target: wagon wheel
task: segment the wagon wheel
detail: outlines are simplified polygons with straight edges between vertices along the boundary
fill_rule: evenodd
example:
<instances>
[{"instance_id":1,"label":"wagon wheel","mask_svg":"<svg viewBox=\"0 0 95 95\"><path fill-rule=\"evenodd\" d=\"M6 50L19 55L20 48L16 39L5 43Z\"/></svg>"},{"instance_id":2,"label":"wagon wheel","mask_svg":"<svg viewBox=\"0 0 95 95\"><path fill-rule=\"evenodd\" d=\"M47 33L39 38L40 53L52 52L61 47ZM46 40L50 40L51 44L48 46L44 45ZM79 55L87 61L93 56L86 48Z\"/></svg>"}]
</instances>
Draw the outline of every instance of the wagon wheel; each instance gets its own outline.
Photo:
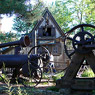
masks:
<instances>
[{"instance_id":1,"label":"wagon wheel","mask_svg":"<svg viewBox=\"0 0 95 95\"><path fill-rule=\"evenodd\" d=\"M29 56L32 52L33 55L33 50L36 49L37 53L38 57L39 55L39 62L40 60L39 65L41 68L42 68L46 66L49 61L49 58L50 54L47 48L46 48L43 46L40 45L32 47L28 53ZM41 66L41 58L43 62L43 66Z\"/></svg>"},{"instance_id":2,"label":"wagon wheel","mask_svg":"<svg viewBox=\"0 0 95 95\"><path fill-rule=\"evenodd\" d=\"M46 53L46 50L47 52L50 52L44 47L43 46L36 46L30 49L30 51L28 52L28 56L30 60L29 60L28 66L27 65L25 67L27 66L29 68L27 69L28 71L27 72L30 72L28 74L21 76L23 78L23 81L22 82L24 86L28 86L28 87L34 87L38 85L41 82L41 79L42 79L42 67L41 67L41 64L42 63L40 59L43 58L44 60L47 60L45 59L44 54L48 54ZM36 57L38 57L38 59L40 60L39 64L36 62L30 59L32 59L33 54L31 54L32 53L33 49L37 48L37 51L40 47L45 50L45 52L42 52L42 53L41 52L35 55ZM26 80L25 78L27 78ZM25 81L28 80L28 81ZM48 53L49 54L49 53ZM25 80L24 79L25 79Z\"/></svg>"},{"instance_id":3,"label":"wagon wheel","mask_svg":"<svg viewBox=\"0 0 95 95\"><path fill-rule=\"evenodd\" d=\"M69 31L67 32L64 40L64 45L65 51L68 57L71 59L73 54L76 52L83 53L84 54L85 53L89 53L91 50L84 47L84 45L91 44L94 42L94 38L92 34L88 32L87 33L84 29L84 27L89 27L87 28L91 27L89 28L95 28L95 26L88 24L82 24L78 25L74 27ZM72 33L78 29L80 29L74 36L73 38L71 35ZM71 53L68 48L68 47L72 47L71 49L72 49ZM70 44L70 46L69 46L68 41Z\"/></svg>"},{"instance_id":4,"label":"wagon wheel","mask_svg":"<svg viewBox=\"0 0 95 95\"><path fill-rule=\"evenodd\" d=\"M38 85L41 81L42 77L42 71L40 67L34 62L30 61L32 62L27 64L26 63L25 68L27 65L28 69L27 69L29 73L23 74L19 76L18 81L19 82L25 86L28 87L34 87ZM27 72L27 71L26 70L26 72Z\"/></svg>"}]
</instances>

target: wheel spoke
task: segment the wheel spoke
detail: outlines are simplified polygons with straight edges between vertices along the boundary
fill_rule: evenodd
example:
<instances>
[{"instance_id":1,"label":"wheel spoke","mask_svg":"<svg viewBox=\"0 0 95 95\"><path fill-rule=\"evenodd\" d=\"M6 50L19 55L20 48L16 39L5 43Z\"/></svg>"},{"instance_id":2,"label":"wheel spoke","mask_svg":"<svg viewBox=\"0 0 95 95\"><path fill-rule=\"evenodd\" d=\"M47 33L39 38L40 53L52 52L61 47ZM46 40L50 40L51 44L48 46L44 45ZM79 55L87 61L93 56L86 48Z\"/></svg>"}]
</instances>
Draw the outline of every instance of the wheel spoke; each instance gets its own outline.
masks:
<instances>
[{"instance_id":1,"label":"wheel spoke","mask_svg":"<svg viewBox=\"0 0 95 95\"><path fill-rule=\"evenodd\" d=\"M75 40L74 45L80 45L82 43L79 41L76 42Z\"/></svg>"},{"instance_id":2,"label":"wheel spoke","mask_svg":"<svg viewBox=\"0 0 95 95\"><path fill-rule=\"evenodd\" d=\"M90 42L92 42L92 39L90 37L87 41L87 43Z\"/></svg>"},{"instance_id":3,"label":"wheel spoke","mask_svg":"<svg viewBox=\"0 0 95 95\"><path fill-rule=\"evenodd\" d=\"M69 55L70 59L71 57L75 52L75 50L73 50Z\"/></svg>"},{"instance_id":4,"label":"wheel spoke","mask_svg":"<svg viewBox=\"0 0 95 95\"><path fill-rule=\"evenodd\" d=\"M84 29L82 25L81 28L81 32L84 32Z\"/></svg>"},{"instance_id":5,"label":"wheel spoke","mask_svg":"<svg viewBox=\"0 0 95 95\"><path fill-rule=\"evenodd\" d=\"M69 37L67 37L67 39L73 41L73 38ZM78 40L74 40L74 42L78 42L79 44L79 41Z\"/></svg>"},{"instance_id":6,"label":"wheel spoke","mask_svg":"<svg viewBox=\"0 0 95 95\"><path fill-rule=\"evenodd\" d=\"M85 41L85 35L86 34L82 33L79 35L80 39L80 42L83 41L81 42Z\"/></svg>"},{"instance_id":7,"label":"wheel spoke","mask_svg":"<svg viewBox=\"0 0 95 95\"><path fill-rule=\"evenodd\" d=\"M71 40L72 41L74 40L70 37L67 37L67 39Z\"/></svg>"}]
</instances>

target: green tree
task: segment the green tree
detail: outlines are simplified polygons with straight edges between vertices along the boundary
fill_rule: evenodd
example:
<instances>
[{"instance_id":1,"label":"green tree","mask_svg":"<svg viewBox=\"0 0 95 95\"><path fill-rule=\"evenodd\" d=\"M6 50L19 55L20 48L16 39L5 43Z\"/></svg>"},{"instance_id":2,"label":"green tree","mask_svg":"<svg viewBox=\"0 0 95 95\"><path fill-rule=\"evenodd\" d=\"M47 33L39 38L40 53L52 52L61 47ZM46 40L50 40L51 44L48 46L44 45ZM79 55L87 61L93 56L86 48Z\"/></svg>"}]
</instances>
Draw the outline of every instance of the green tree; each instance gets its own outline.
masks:
<instances>
[{"instance_id":1,"label":"green tree","mask_svg":"<svg viewBox=\"0 0 95 95\"><path fill-rule=\"evenodd\" d=\"M34 3L36 4L32 4L32 2L30 1L34 1L36 0L0 0L0 14L6 14L12 16L10 15L16 14L16 16L18 16L24 19L27 19L31 17L32 19L33 17L32 21L35 17L36 14L37 16L37 11L38 9L39 13L42 11L40 11L43 6L42 2L39 1L39 0Z\"/></svg>"},{"instance_id":2,"label":"green tree","mask_svg":"<svg viewBox=\"0 0 95 95\"><path fill-rule=\"evenodd\" d=\"M13 30L14 30L20 33L27 33L25 34L29 33L30 29L31 31L33 27L33 24L29 23L27 23L20 18L21 17L17 17L14 19Z\"/></svg>"},{"instance_id":3,"label":"green tree","mask_svg":"<svg viewBox=\"0 0 95 95\"><path fill-rule=\"evenodd\" d=\"M38 0L35 4L35 5L30 4L32 5L29 7L29 11L27 11L27 15L22 18L25 22L29 23L33 23L35 21L39 20L42 16L43 11L45 8L45 6L43 2L41 1L38 2Z\"/></svg>"},{"instance_id":4,"label":"green tree","mask_svg":"<svg viewBox=\"0 0 95 95\"><path fill-rule=\"evenodd\" d=\"M5 15L12 16L14 13L16 16L16 18L14 20L15 24L14 22L13 29L18 32L15 36L14 35L14 33L9 33L11 32L5 33L0 33L0 39L1 37L0 41L3 42L5 42L13 40L12 37L14 38L14 37L21 36L21 33L25 33L23 34L27 33L25 34L29 33L30 29L31 31L33 27L33 24L32 23L36 20L40 19L41 18L42 10L44 9L43 2L40 2L40 0L37 1L37 0L36 1L35 4L35 5L31 3L31 1L35 1L35 0L0 0L0 15L3 14L7 14Z\"/></svg>"},{"instance_id":5,"label":"green tree","mask_svg":"<svg viewBox=\"0 0 95 95\"><path fill-rule=\"evenodd\" d=\"M16 39L16 34L11 32L11 31L7 33L2 33L1 31L0 36L0 42L3 43L12 41L16 40L15 37Z\"/></svg>"},{"instance_id":6,"label":"green tree","mask_svg":"<svg viewBox=\"0 0 95 95\"><path fill-rule=\"evenodd\" d=\"M94 0L71 0L71 6L72 4L71 9L72 12L73 10L72 16L74 20L73 21L73 25L75 26L76 25L85 23L86 24L90 24L95 25L95 11L94 10L95 6L95 2L92 1ZM86 26L85 31L89 31L93 34L95 34L93 31L95 30L92 28L87 27Z\"/></svg>"},{"instance_id":7,"label":"green tree","mask_svg":"<svg viewBox=\"0 0 95 95\"><path fill-rule=\"evenodd\" d=\"M31 5L27 7L29 8L25 16L22 17L21 15L17 15L15 19L14 18L13 30L17 31L19 33L25 33L23 34L27 33L26 34L30 32L32 30L33 26L37 20L38 20L42 17L42 13L45 8L43 2L39 2L41 1L38 2L34 5L31 4Z\"/></svg>"},{"instance_id":8,"label":"green tree","mask_svg":"<svg viewBox=\"0 0 95 95\"><path fill-rule=\"evenodd\" d=\"M66 5L70 2L61 0L56 0L54 4L51 5L49 9L50 9L54 16L54 17L63 31L66 32L70 29L70 24L73 20L74 19L70 16L72 16L72 12L70 11L69 10L68 6Z\"/></svg>"},{"instance_id":9,"label":"green tree","mask_svg":"<svg viewBox=\"0 0 95 95\"><path fill-rule=\"evenodd\" d=\"M61 0L56 0L55 3L56 4L50 5L50 9L52 12L56 20L60 26L63 31L66 32L72 28L72 27L76 25L85 23L88 24L93 24L94 26L95 22L95 10L94 12L95 6L95 1L93 0L63 0L65 1Z\"/></svg>"},{"instance_id":10,"label":"green tree","mask_svg":"<svg viewBox=\"0 0 95 95\"><path fill-rule=\"evenodd\" d=\"M86 23L95 24L95 1L93 0L84 0L87 7L86 8L85 15L86 13L86 20L85 18L86 22Z\"/></svg>"},{"instance_id":11,"label":"green tree","mask_svg":"<svg viewBox=\"0 0 95 95\"><path fill-rule=\"evenodd\" d=\"M24 13L27 9L25 3L26 0L0 0L0 14L12 14L17 13L24 14ZM22 10L23 10L23 11L22 12Z\"/></svg>"}]
</instances>

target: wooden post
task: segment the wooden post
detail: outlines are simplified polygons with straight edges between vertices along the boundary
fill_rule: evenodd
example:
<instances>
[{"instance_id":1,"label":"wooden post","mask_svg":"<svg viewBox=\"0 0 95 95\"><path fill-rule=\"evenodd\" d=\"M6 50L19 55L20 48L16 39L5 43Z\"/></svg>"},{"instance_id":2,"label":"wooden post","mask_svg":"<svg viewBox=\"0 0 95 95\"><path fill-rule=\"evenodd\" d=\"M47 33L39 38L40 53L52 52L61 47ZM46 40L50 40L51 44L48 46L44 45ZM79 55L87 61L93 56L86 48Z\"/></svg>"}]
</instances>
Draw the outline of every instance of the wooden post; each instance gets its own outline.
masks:
<instances>
[{"instance_id":1,"label":"wooden post","mask_svg":"<svg viewBox=\"0 0 95 95\"><path fill-rule=\"evenodd\" d=\"M37 46L37 41L36 30L33 32L35 32L34 35L34 46ZM34 54L37 54L37 48L36 49L35 47Z\"/></svg>"},{"instance_id":2,"label":"wooden post","mask_svg":"<svg viewBox=\"0 0 95 95\"><path fill-rule=\"evenodd\" d=\"M84 58L84 55L78 53L74 53L76 54L74 55L68 68L66 71L66 72L63 78L65 80L71 80L76 77L76 75L80 67L83 62Z\"/></svg>"}]
</instances>

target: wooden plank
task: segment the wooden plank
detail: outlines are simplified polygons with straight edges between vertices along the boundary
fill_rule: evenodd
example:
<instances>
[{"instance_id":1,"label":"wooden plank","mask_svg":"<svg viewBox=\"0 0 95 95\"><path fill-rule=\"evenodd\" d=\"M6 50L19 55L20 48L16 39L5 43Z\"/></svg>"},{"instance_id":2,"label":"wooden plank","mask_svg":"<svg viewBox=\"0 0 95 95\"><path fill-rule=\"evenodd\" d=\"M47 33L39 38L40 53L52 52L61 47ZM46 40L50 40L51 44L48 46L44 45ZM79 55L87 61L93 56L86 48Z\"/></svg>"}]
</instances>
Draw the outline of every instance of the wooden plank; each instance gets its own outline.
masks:
<instances>
[{"instance_id":1,"label":"wooden plank","mask_svg":"<svg viewBox=\"0 0 95 95\"><path fill-rule=\"evenodd\" d=\"M75 79L74 82L74 84L72 84L71 88L72 86L72 89L81 90L91 90L95 89L95 79L93 78L78 78L80 79Z\"/></svg>"},{"instance_id":2,"label":"wooden plank","mask_svg":"<svg viewBox=\"0 0 95 95\"><path fill-rule=\"evenodd\" d=\"M65 75L64 75L63 79L67 81L67 80L71 80L75 78L78 71L80 67L84 60L84 55L78 53L74 53L76 54L74 55L70 64L66 71Z\"/></svg>"},{"instance_id":3,"label":"wooden plank","mask_svg":"<svg viewBox=\"0 0 95 95\"><path fill-rule=\"evenodd\" d=\"M93 52L91 53L86 55L85 58L93 71L95 74L95 56Z\"/></svg>"},{"instance_id":4,"label":"wooden plank","mask_svg":"<svg viewBox=\"0 0 95 95\"><path fill-rule=\"evenodd\" d=\"M59 61L57 62L53 62L56 63L64 63L64 61Z\"/></svg>"}]
</instances>

